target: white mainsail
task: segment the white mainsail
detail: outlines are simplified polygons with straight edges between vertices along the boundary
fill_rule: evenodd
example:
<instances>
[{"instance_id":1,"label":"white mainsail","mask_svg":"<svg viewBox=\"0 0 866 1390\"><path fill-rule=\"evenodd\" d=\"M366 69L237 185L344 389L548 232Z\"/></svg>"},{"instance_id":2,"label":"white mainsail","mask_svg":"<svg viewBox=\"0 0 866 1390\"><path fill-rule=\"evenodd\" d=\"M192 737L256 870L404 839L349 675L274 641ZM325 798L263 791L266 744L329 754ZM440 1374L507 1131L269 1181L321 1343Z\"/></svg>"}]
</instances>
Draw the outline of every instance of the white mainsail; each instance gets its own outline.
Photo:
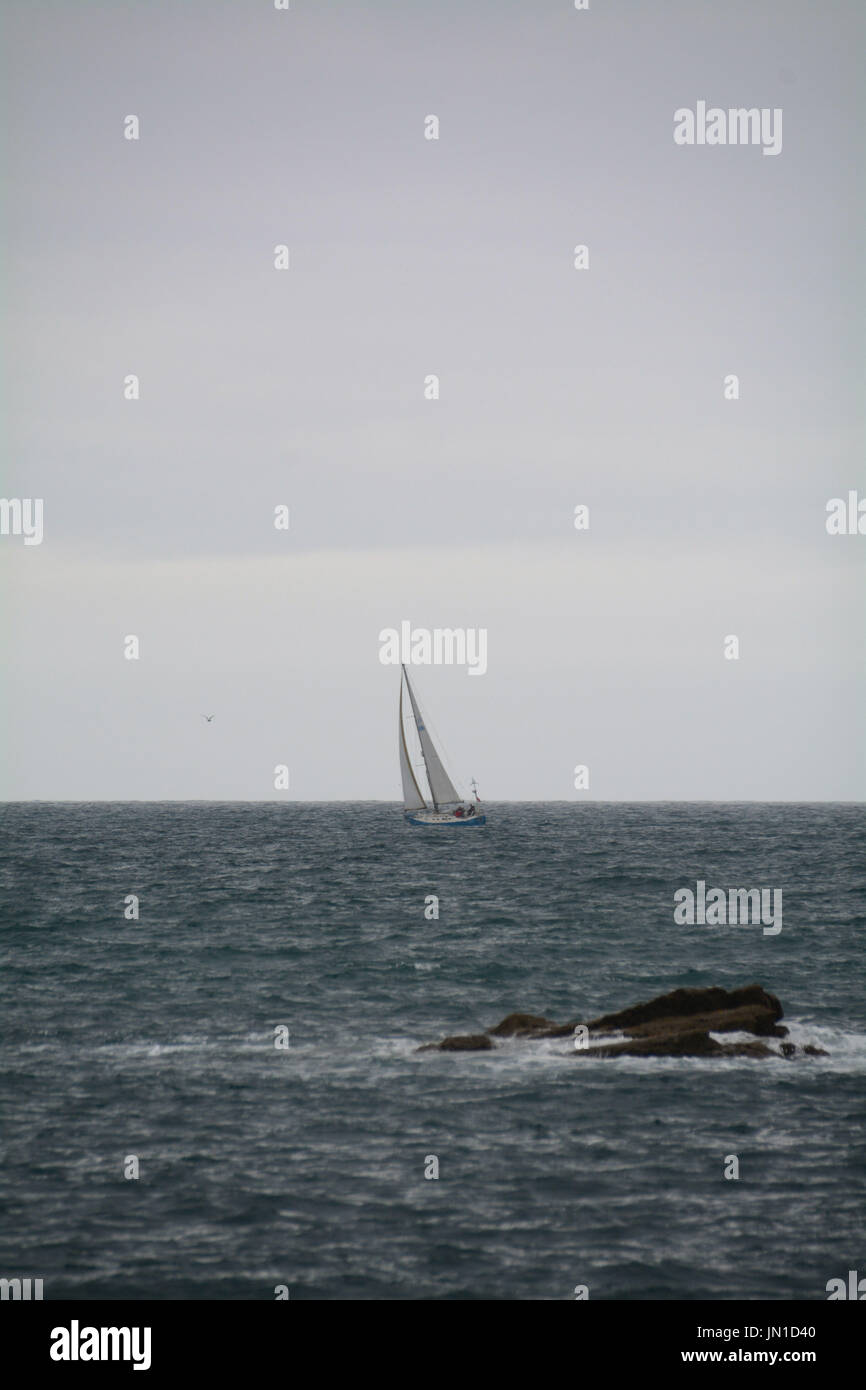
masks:
<instances>
[{"instance_id":1,"label":"white mainsail","mask_svg":"<svg viewBox=\"0 0 866 1390\"><path fill-rule=\"evenodd\" d=\"M429 782L434 807L460 803L461 797L444 768L428 731L414 695L405 666L403 671ZM408 762L408 755L405 750L405 739L402 722L402 686L401 689L401 772L404 757L411 775L411 766ZM404 799L406 795L406 777L403 773ZM412 780L419 795L417 784L412 773Z\"/></svg>"},{"instance_id":2,"label":"white mainsail","mask_svg":"<svg viewBox=\"0 0 866 1390\"><path fill-rule=\"evenodd\" d=\"M404 804L405 810L415 810L424 808L426 803L418 785L409 757L406 741L403 717L403 691L401 682L399 709L399 754Z\"/></svg>"}]
</instances>

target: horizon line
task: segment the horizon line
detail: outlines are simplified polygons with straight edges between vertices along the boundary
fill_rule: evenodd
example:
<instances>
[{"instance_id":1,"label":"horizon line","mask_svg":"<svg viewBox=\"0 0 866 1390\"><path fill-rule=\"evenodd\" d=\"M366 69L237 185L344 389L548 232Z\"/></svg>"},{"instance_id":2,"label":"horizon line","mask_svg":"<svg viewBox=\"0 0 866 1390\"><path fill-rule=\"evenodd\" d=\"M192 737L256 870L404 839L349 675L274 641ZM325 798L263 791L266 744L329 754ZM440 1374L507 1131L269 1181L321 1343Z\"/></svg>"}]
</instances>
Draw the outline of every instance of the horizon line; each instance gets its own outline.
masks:
<instances>
[{"instance_id":1,"label":"horizon line","mask_svg":"<svg viewBox=\"0 0 866 1390\"><path fill-rule=\"evenodd\" d=\"M0 798L0 805L165 805L290 805L372 805L402 807L401 800L372 798L312 798L283 800L275 797L254 799L243 798L164 797L142 798L96 797L68 798ZM618 798L585 797L579 800L546 798L494 799L485 798L484 805L579 805L588 803L602 805L811 805L866 805L866 799L842 798L801 799L795 798L654 798L650 797Z\"/></svg>"}]
</instances>

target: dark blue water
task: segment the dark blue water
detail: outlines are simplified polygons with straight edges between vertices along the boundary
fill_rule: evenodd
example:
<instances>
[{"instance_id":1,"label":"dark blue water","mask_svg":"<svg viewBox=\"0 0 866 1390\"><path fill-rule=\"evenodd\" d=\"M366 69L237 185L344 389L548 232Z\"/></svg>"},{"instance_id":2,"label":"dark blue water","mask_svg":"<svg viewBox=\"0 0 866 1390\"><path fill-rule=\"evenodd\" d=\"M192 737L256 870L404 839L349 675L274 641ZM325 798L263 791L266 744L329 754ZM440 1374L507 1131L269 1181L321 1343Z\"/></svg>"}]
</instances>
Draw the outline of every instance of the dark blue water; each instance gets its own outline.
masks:
<instances>
[{"instance_id":1,"label":"dark blue water","mask_svg":"<svg viewBox=\"0 0 866 1390\"><path fill-rule=\"evenodd\" d=\"M490 806L486 830L410 831L391 805L162 804L7 805L0 810L2 1133L0 1275L44 1278L46 1297L270 1299L283 1283L293 1299L566 1299L583 1283L593 1298L825 1298L827 1280L866 1267L866 1023L861 949L866 918L866 822L857 805L567 804ZM830 1057L800 1060L595 1059L576 1055L568 1041L507 1043L493 1054L416 1054L416 1045L449 1032L477 1032L516 1008L563 1019L594 1016L681 985L741 985L755 980L780 996L795 1040L820 1042ZM675 926L672 894L702 877L710 886L782 888L784 928ZM125 895L140 896L140 921L124 920ZM727 1154L739 1156L739 1182L722 1177ZM439 920L423 916L428 894L440 898ZM139 1158L139 1179L123 1177L127 1156ZM439 1179L424 1179L426 1157L437 1156ZM277 1026L289 1028L288 1049L273 1046Z\"/></svg>"}]
</instances>

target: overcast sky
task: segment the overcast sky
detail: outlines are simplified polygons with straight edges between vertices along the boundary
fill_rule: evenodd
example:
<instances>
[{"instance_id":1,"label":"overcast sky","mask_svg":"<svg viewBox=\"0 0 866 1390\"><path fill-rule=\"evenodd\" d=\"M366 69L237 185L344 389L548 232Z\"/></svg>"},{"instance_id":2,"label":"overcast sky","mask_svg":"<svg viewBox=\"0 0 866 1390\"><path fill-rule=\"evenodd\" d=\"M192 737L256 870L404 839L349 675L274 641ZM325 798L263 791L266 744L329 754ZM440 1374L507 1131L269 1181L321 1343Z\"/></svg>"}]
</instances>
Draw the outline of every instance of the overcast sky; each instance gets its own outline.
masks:
<instances>
[{"instance_id":1,"label":"overcast sky","mask_svg":"<svg viewBox=\"0 0 866 1390\"><path fill-rule=\"evenodd\" d=\"M462 782L475 775L483 799L862 799L865 790L864 537L826 534L826 501L865 487L863 369L863 25L860 0L596 1L579 13L569 0L372 0L361 3L184 0L4 0L6 229L3 496L44 498L44 543L1 535L6 799L285 798L272 784L275 764L288 764L292 799L398 799L397 671L378 662L382 627L486 627L489 671L420 668L416 683ZM701 102L783 110L782 149L675 145L674 110ZM575 764L590 766L590 793L573 790ZM590 531L574 531L575 504L590 506ZM272 525L278 503L292 509L288 533ZM140 376L140 401L123 399L127 374ZM274 270L274 246L290 247L290 270ZM125 635L140 637L140 660L124 660ZM427 374L440 376L440 400L423 398ZM589 269L574 270L574 245L589 246ZM724 399L724 378L737 373L741 398ZM140 140L123 138L127 115L139 116ZM724 659L727 635L739 636L740 660ZM423 138L428 115L440 119L439 140Z\"/></svg>"}]
</instances>

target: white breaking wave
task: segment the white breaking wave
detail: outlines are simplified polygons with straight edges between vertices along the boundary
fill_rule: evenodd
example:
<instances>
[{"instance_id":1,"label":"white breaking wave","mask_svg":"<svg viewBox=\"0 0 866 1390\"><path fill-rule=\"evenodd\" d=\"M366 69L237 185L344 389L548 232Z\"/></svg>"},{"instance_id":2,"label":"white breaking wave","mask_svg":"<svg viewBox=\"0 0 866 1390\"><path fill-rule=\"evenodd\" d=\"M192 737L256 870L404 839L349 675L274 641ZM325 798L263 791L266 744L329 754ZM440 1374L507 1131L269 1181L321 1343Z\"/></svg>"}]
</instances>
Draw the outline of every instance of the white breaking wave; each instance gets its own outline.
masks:
<instances>
[{"instance_id":1,"label":"white breaking wave","mask_svg":"<svg viewBox=\"0 0 866 1390\"><path fill-rule=\"evenodd\" d=\"M783 1042L793 1043L800 1049L807 1044L825 1049L829 1056L803 1059L844 1071L866 1071L866 1033L858 1033L828 1026L783 1019L783 1023L788 1029L788 1037L784 1039L767 1039L771 1044L777 1046Z\"/></svg>"}]
</instances>

